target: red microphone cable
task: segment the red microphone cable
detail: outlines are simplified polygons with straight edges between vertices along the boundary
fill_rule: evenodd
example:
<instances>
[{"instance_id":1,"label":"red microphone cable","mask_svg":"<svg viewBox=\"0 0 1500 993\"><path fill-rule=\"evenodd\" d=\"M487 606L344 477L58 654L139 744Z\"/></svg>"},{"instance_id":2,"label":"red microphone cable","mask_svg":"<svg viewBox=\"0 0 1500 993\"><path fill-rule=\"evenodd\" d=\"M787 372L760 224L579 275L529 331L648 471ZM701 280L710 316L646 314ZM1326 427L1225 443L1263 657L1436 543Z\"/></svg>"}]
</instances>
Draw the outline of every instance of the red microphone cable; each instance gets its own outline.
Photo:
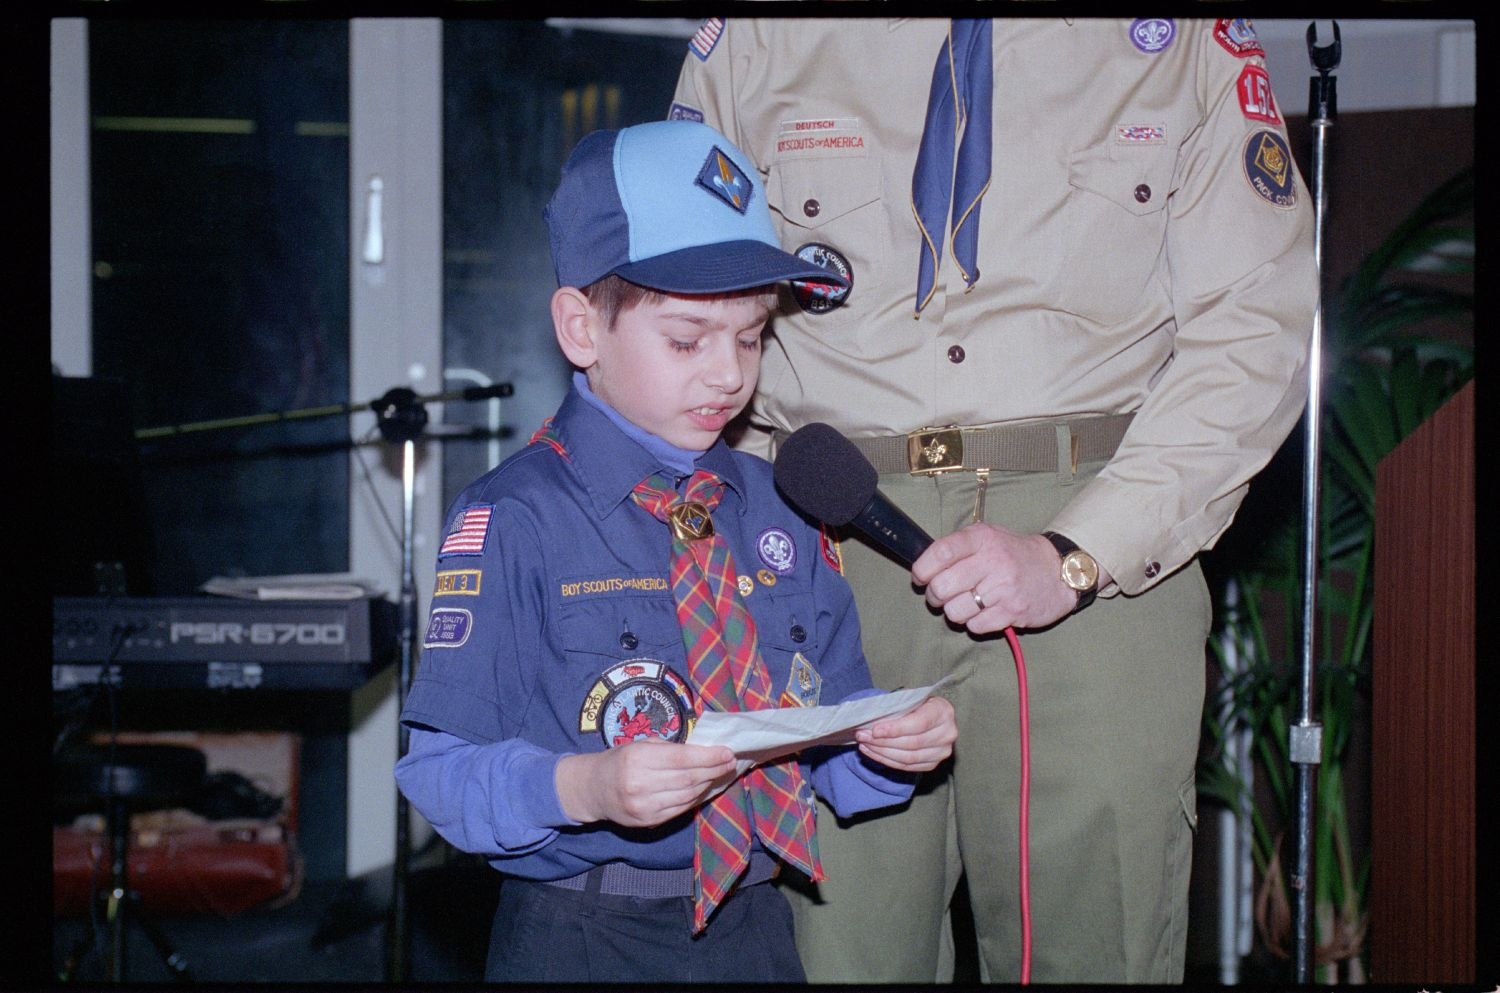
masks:
<instances>
[{"instance_id":1,"label":"red microphone cable","mask_svg":"<svg viewBox=\"0 0 1500 993\"><path fill-rule=\"evenodd\" d=\"M1004 633L1013 653L1017 675L1019 723L1020 764L1019 822L1019 865L1022 944L1021 982L1024 986L1030 982L1032 942L1029 873L1029 804L1030 782L1029 711L1026 671L1024 657L1013 627L1007 627Z\"/></svg>"}]
</instances>

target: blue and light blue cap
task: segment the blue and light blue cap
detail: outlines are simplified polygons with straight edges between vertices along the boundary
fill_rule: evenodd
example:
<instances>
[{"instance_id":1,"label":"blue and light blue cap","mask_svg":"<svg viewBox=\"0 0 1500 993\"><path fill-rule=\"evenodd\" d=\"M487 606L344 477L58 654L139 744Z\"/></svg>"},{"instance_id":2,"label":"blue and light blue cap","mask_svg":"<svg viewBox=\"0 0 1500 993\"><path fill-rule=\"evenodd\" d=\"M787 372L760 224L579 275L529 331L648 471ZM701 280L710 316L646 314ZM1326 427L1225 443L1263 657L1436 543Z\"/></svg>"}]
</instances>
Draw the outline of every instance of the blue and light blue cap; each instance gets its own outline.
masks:
<instances>
[{"instance_id":1,"label":"blue and light blue cap","mask_svg":"<svg viewBox=\"0 0 1500 993\"><path fill-rule=\"evenodd\" d=\"M658 291L691 294L726 292L792 280L847 286L846 278L782 250L771 219L763 186L751 162L717 130L696 121L669 120L592 133L583 138L563 166L560 183L546 209L552 256L559 286L585 287L610 274Z\"/></svg>"}]
</instances>

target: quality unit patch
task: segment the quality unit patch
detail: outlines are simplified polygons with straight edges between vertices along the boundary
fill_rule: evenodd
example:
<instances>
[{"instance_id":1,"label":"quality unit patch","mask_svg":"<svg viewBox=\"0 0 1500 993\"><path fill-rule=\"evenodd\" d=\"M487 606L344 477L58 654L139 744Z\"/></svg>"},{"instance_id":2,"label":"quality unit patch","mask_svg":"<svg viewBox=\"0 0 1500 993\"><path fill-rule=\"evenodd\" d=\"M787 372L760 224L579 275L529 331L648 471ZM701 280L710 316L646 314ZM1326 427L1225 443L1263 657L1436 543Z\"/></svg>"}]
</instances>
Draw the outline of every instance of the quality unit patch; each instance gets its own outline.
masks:
<instances>
[{"instance_id":1,"label":"quality unit patch","mask_svg":"<svg viewBox=\"0 0 1500 993\"><path fill-rule=\"evenodd\" d=\"M638 740L655 739L676 742L684 741L693 726L696 714L691 690L685 681L661 661L637 657L620 663L607 670L588 692L581 707L579 729L583 733L598 732L606 747L612 748Z\"/></svg>"},{"instance_id":2,"label":"quality unit patch","mask_svg":"<svg viewBox=\"0 0 1500 993\"><path fill-rule=\"evenodd\" d=\"M747 213L752 188L750 181L734 162L719 147L714 147L697 176L697 184L717 197L741 214Z\"/></svg>"},{"instance_id":3,"label":"quality unit patch","mask_svg":"<svg viewBox=\"0 0 1500 993\"><path fill-rule=\"evenodd\" d=\"M494 504L473 504L461 511L450 524L438 555L481 555L484 550L490 520Z\"/></svg>"},{"instance_id":4,"label":"quality unit patch","mask_svg":"<svg viewBox=\"0 0 1500 993\"><path fill-rule=\"evenodd\" d=\"M796 249L794 254L799 258L844 277L849 281L848 287L841 287L835 284L803 280L790 280L790 289L796 301L805 313L822 314L842 306L849 296L853 286L852 267L847 258L834 248L825 244L813 242L805 244Z\"/></svg>"},{"instance_id":5,"label":"quality unit patch","mask_svg":"<svg viewBox=\"0 0 1500 993\"><path fill-rule=\"evenodd\" d=\"M472 631L473 623L473 615L469 610L461 608L437 607L431 610L423 644L425 648L457 648L466 643Z\"/></svg>"},{"instance_id":6,"label":"quality unit patch","mask_svg":"<svg viewBox=\"0 0 1500 993\"><path fill-rule=\"evenodd\" d=\"M1264 69L1257 65L1247 64L1243 69L1238 79L1237 88L1241 109L1246 118L1274 124L1281 124L1282 120L1276 107L1268 74Z\"/></svg>"},{"instance_id":7,"label":"quality unit patch","mask_svg":"<svg viewBox=\"0 0 1500 993\"><path fill-rule=\"evenodd\" d=\"M1141 51L1148 54L1156 54L1166 49L1173 41L1176 33L1175 22L1167 18L1141 18L1132 22L1129 29L1130 38L1133 44Z\"/></svg>"},{"instance_id":8,"label":"quality unit patch","mask_svg":"<svg viewBox=\"0 0 1500 993\"><path fill-rule=\"evenodd\" d=\"M1262 129L1248 136L1243 155L1243 165L1247 181L1258 196L1279 208L1293 208L1296 203L1296 186L1291 154L1285 141L1277 132Z\"/></svg>"},{"instance_id":9,"label":"quality unit patch","mask_svg":"<svg viewBox=\"0 0 1500 993\"><path fill-rule=\"evenodd\" d=\"M763 531L757 539L757 553L761 561L767 566L780 574L788 573L795 567L797 555L794 543L790 535L781 528L771 527Z\"/></svg>"},{"instance_id":10,"label":"quality unit patch","mask_svg":"<svg viewBox=\"0 0 1500 993\"><path fill-rule=\"evenodd\" d=\"M673 101L669 109L667 120L687 120L702 123L704 119L704 113L699 109Z\"/></svg>"},{"instance_id":11,"label":"quality unit patch","mask_svg":"<svg viewBox=\"0 0 1500 993\"><path fill-rule=\"evenodd\" d=\"M1218 19L1213 30L1214 37L1221 47L1236 57L1264 56L1265 52L1258 40L1251 20L1243 18L1234 19Z\"/></svg>"},{"instance_id":12,"label":"quality unit patch","mask_svg":"<svg viewBox=\"0 0 1500 993\"><path fill-rule=\"evenodd\" d=\"M433 591L433 597L455 595L477 596L480 592L482 573L479 569L438 570Z\"/></svg>"}]
</instances>

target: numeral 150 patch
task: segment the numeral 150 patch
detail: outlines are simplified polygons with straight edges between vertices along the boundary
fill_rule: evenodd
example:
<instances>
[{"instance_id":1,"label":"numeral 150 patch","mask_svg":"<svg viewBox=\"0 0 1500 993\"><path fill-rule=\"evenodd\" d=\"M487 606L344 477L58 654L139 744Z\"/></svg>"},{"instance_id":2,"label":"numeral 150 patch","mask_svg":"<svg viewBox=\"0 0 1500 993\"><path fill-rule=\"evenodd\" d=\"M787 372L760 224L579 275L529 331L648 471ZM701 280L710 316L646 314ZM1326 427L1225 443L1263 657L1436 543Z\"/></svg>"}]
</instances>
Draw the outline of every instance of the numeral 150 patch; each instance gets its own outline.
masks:
<instances>
[{"instance_id":1,"label":"numeral 150 patch","mask_svg":"<svg viewBox=\"0 0 1500 993\"><path fill-rule=\"evenodd\" d=\"M1268 74L1263 68L1255 65L1246 65L1239 76L1237 90L1241 110L1246 118L1279 125L1282 120L1276 107Z\"/></svg>"}]
</instances>

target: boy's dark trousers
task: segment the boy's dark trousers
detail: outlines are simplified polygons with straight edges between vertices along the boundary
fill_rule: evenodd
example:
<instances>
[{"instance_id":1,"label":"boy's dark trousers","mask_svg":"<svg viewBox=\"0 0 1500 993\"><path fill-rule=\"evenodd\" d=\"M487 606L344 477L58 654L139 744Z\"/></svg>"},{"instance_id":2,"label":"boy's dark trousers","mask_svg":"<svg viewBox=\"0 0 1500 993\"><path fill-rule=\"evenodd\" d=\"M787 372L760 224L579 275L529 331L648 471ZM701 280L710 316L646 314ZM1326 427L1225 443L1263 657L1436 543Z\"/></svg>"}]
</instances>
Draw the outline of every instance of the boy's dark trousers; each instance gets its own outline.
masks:
<instances>
[{"instance_id":1,"label":"boy's dark trousers","mask_svg":"<svg viewBox=\"0 0 1500 993\"><path fill-rule=\"evenodd\" d=\"M790 908L780 890L757 867L764 854L756 853L757 861L745 878L762 880L740 886L717 910L703 933L692 936L693 901L691 896L645 897L606 892L598 869L586 875L581 891L507 876L502 883L485 973L486 982L599 983L665 982L670 983L801 983L806 981L795 944Z\"/></svg>"}]
</instances>

